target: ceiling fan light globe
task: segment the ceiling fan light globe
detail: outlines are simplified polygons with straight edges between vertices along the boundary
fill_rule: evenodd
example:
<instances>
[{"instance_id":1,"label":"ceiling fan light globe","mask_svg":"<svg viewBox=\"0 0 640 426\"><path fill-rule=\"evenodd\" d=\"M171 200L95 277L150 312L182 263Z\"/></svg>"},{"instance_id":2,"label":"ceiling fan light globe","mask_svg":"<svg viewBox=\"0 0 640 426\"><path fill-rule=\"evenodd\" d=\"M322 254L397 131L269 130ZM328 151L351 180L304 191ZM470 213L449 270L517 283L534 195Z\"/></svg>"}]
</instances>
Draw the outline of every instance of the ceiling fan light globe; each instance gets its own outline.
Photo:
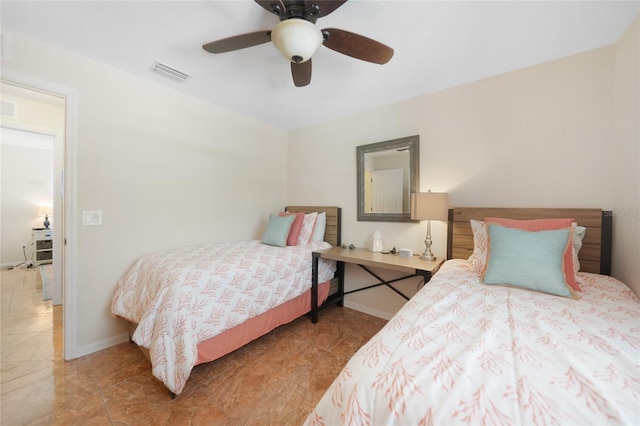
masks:
<instances>
[{"instance_id":1,"label":"ceiling fan light globe","mask_svg":"<svg viewBox=\"0 0 640 426\"><path fill-rule=\"evenodd\" d=\"M290 61L296 63L304 62L310 59L323 42L323 36L320 30L312 23L303 19L293 18L279 22L271 33L271 39L278 50Z\"/></svg>"}]
</instances>

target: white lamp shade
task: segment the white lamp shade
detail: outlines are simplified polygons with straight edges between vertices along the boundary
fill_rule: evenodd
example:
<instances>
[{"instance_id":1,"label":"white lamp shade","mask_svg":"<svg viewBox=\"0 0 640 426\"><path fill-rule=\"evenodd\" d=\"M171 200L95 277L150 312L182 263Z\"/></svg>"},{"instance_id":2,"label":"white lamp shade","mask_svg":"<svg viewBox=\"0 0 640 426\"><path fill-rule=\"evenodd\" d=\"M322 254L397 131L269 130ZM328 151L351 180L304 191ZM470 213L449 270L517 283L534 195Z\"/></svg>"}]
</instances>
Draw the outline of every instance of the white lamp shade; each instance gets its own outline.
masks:
<instances>
[{"instance_id":1,"label":"white lamp shade","mask_svg":"<svg viewBox=\"0 0 640 426\"><path fill-rule=\"evenodd\" d=\"M416 193L411 193L411 220L436 220L443 221L448 219L448 193L436 193L428 191L430 192Z\"/></svg>"},{"instance_id":2,"label":"white lamp shade","mask_svg":"<svg viewBox=\"0 0 640 426\"><path fill-rule=\"evenodd\" d=\"M279 22L271 33L271 40L281 53L290 61L296 63L304 62L310 59L323 42L323 37L321 31L312 23L303 19L293 18Z\"/></svg>"},{"instance_id":3,"label":"white lamp shade","mask_svg":"<svg viewBox=\"0 0 640 426\"><path fill-rule=\"evenodd\" d=\"M53 208L50 206L39 206L38 209L37 214L39 217L52 216L53 212Z\"/></svg>"}]
</instances>

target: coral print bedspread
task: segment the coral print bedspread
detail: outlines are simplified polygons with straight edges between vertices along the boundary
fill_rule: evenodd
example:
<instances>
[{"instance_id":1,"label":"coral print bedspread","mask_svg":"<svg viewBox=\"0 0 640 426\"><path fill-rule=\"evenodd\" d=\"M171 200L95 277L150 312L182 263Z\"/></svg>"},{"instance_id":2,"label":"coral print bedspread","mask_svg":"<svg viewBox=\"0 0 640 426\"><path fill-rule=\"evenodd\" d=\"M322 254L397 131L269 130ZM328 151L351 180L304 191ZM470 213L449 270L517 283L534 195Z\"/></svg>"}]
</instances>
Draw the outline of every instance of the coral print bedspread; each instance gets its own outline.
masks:
<instances>
[{"instance_id":1,"label":"coral print bedspread","mask_svg":"<svg viewBox=\"0 0 640 426\"><path fill-rule=\"evenodd\" d=\"M628 288L611 277L582 273L577 274L583 289L576 300L519 289L480 284L479 277L465 260L447 261L426 287L419 291L384 328L354 355L307 419L306 425L436 425L479 424L527 425L640 424L640 303Z\"/></svg>"},{"instance_id":2,"label":"coral print bedspread","mask_svg":"<svg viewBox=\"0 0 640 426\"><path fill-rule=\"evenodd\" d=\"M197 348L198 343L215 336L243 322L302 294L311 288L311 251L331 247L327 242L313 242L306 246L275 247L262 244L258 241L245 241L237 243L217 243L164 251L141 258L118 282L112 304L112 314L139 324L132 339L138 344L150 350L154 376L163 382L173 393L180 394L198 357ZM333 278L335 263L319 262L319 283Z\"/></svg>"}]
</instances>

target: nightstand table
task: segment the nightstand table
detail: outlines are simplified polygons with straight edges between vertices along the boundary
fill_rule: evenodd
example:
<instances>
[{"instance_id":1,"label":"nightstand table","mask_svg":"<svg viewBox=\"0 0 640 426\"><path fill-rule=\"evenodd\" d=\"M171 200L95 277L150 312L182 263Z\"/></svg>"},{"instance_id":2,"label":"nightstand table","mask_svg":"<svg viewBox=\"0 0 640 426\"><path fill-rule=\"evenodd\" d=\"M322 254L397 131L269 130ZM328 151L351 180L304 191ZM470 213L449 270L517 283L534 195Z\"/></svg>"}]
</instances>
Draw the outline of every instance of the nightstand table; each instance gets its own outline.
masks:
<instances>
[{"instance_id":1,"label":"nightstand table","mask_svg":"<svg viewBox=\"0 0 640 426\"><path fill-rule=\"evenodd\" d=\"M53 253L53 229L33 229L32 232L33 243L35 247L34 250L34 265L38 266L45 263L52 263Z\"/></svg>"},{"instance_id":2,"label":"nightstand table","mask_svg":"<svg viewBox=\"0 0 640 426\"><path fill-rule=\"evenodd\" d=\"M418 256L404 257L397 255L372 252L366 249L353 249L338 247L331 248L317 251L312 253L312 322L317 322L317 310L318 263L319 259L335 260L337 264L337 274L339 278L339 286L338 293L332 295L325 305L336 303L343 307L344 295L384 285L388 287L409 301L409 298L391 285L395 282L416 276L422 276L426 284L443 263L445 259L437 259L433 261L421 260ZM376 278L379 283L344 293L344 263L356 264ZM373 267L408 273L409 275L387 281L384 280L368 268Z\"/></svg>"}]
</instances>

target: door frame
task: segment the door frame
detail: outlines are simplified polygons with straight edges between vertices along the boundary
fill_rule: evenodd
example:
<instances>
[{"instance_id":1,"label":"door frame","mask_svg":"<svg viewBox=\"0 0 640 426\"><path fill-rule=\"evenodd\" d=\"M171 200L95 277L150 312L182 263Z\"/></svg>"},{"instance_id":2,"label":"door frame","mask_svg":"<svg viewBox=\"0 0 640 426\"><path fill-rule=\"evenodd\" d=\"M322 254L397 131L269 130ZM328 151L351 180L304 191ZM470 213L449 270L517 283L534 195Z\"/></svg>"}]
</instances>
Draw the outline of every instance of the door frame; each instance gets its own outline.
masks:
<instances>
[{"instance_id":1,"label":"door frame","mask_svg":"<svg viewBox=\"0 0 640 426\"><path fill-rule=\"evenodd\" d=\"M63 265L61 282L63 306L63 337L64 359L69 360L77 357L77 237L78 230L77 223L77 153L78 93L75 89L5 68L2 72L2 80L12 83L61 96L65 98L65 111L64 152L63 177L53 177L63 180L63 214L64 220L62 242Z\"/></svg>"}]
</instances>

